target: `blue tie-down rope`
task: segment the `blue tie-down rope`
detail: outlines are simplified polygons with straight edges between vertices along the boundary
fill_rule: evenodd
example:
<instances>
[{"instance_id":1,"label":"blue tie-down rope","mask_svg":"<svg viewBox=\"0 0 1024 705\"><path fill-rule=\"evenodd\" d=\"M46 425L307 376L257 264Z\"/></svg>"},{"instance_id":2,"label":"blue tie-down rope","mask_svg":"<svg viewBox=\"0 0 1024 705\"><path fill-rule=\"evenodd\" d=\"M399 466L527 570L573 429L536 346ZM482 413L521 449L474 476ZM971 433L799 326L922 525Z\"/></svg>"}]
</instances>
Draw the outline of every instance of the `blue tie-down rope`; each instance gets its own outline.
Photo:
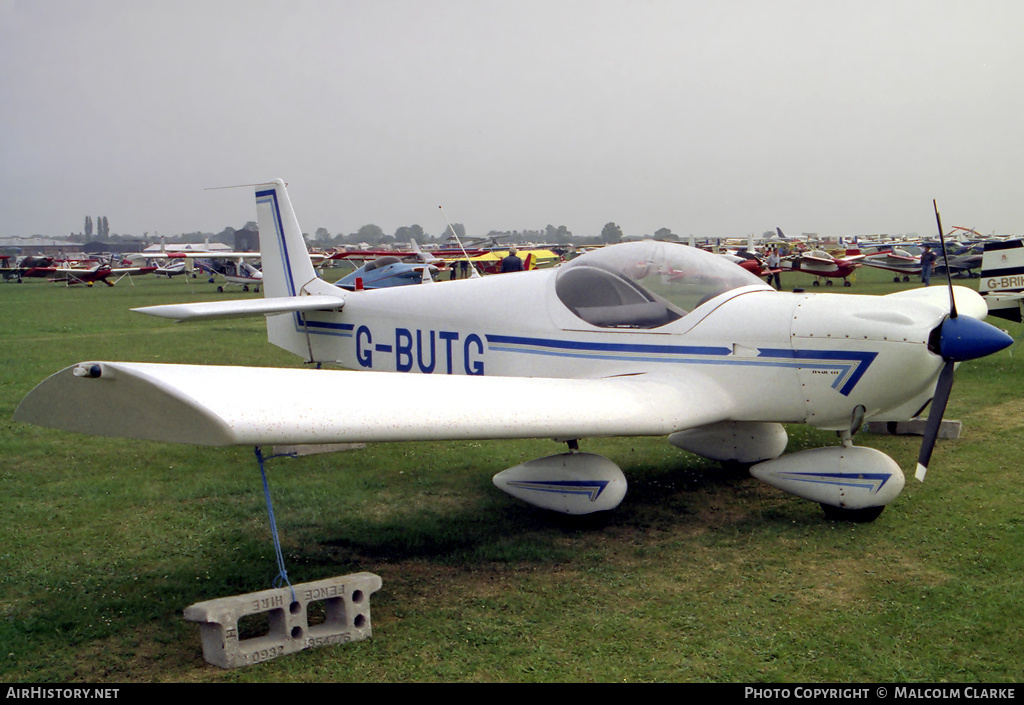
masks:
<instances>
[{"instance_id":1,"label":"blue tie-down rope","mask_svg":"<svg viewBox=\"0 0 1024 705\"><path fill-rule=\"evenodd\" d=\"M256 446L254 450L260 469L265 497L267 506L279 573L273 581L273 586L278 589L283 584L287 584L291 589L293 603L295 599L294 589L288 578L276 525L269 487L264 465L266 460L281 457L295 457L295 453L287 453L268 456L263 456L261 446Z\"/></svg>"}]
</instances>

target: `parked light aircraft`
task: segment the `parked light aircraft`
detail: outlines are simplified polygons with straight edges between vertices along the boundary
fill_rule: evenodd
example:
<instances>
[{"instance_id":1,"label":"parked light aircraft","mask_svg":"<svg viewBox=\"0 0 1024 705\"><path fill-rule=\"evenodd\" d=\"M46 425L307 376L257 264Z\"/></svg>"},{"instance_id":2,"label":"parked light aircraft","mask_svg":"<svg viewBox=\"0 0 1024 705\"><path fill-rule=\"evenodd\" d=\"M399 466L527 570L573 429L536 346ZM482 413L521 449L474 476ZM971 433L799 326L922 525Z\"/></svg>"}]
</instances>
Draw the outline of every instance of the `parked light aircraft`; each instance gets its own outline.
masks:
<instances>
[{"instance_id":1,"label":"parked light aircraft","mask_svg":"<svg viewBox=\"0 0 1024 705\"><path fill-rule=\"evenodd\" d=\"M187 265L185 260L177 259L173 259L156 268L153 274L160 276L165 276L169 278L186 274L187 270Z\"/></svg>"},{"instance_id":2,"label":"parked light aircraft","mask_svg":"<svg viewBox=\"0 0 1024 705\"><path fill-rule=\"evenodd\" d=\"M19 258L14 266L9 266L12 257L4 254L1 258L4 266L0 268L5 282L12 279L22 283L23 278L33 276L29 271L39 268L51 267L54 261L53 258L38 256L26 256Z\"/></svg>"},{"instance_id":3,"label":"parked light aircraft","mask_svg":"<svg viewBox=\"0 0 1024 705\"><path fill-rule=\"evenodd\" d=\"M876 253L868 254L863 260L864 265L896 273L892 282L899 282L902 276L902 282L909 282L911 274L918 277L921 273L920 257L901 247L881 246Z\"/></svg>"},{"instance_id":4,"label":"parked light aircraft","mask_svg":"<svg viewBox=\"0 0 1024 705\"><path fill-rule=\"evenodd\" d=\"M983 252L983 247L980 245L946 242L948 267L952 276L965 276L971 278L979 276L973 270L980 268L982 264ZM947 266L944 260L938 260L932 274L944 274ZM931 245L933 250L939 251L941 245L937 243L922 243Z\"/></svg>"},{"instance_id":5,"label":"parked light aircraft","mask_svg":"<svg viewBox=\"0 0 1024 705\"><path fill-rule=\"evenodd\" d=\"M442 261L434 252L428 253L423 251L415 240L411 240L411 249L407 250L374 249L348 250L334 253L326 257L327 260L339 260L357 262L367 262L386 257L395 257L402 261L412 261L436 264Z\"/></svg>"},{"instance_id":6,"label":"parked light aircraft","mask_svg":"<svg viewBox=\"0 0 1024 705\"><path fill-rule=\"evenodd\" d=\"M373 289L433 282L431 271L436 271L436 267L430 264L405 262L399 256L384 256L367 263L335 282L335 286L348 290L365 289Z\"/></svg>"},{"instance_id":7,"label":"parked light aircraft","mask_svg":"<svg viewBox=\"0 0 1024 705\"><path fill-rule=\"evenodd\" d=\"M132 256L133 260L158 261L164 262L155 273L169 278L188 273L195 278L197 270L209 274L211 284L219 277L226 283L241 286L243 291L249 291L249 286L258 292L264 278L258 267L249 263L249 259L259 259L259 252L235 252L211 248L209 238L206 243L202 245L193 244L168 250L165 244L161 242L159 251L140 252ZM216 291L223 292L224 288L221 284Z\"/></svg>"},{"instance_id":8,"label":"parked light aircraft","mask_svg":"<svg viewBox=\"0 0 1024 705\"><path fill-rule=\"evenodd\" d=\"M901 247L886 245L878 246L862 260L865 265L893 272L893 282L908 282L913 277L919 277L921 273L920 248L927 244L937 253L943 248L939 241L923 241ZM971 277L978 276L971 271L982 266L982 255L980 246L953 242L945 242L946 257L935 261L932 271L933 275L945 274L947 266L952 276L964 276Z\"/></svg>"},{"instance_id":9,"label":"parked light aircraft","mask_svg":"<svg viewBox=\"0 0 1024 705\"><path fill-rule=\"evenodd\" d=\"M545 267L551 267L559 262L561 256L548 249L517 249L518 254L523 260L524 271ZM498 250L471 257L470 261L481 271L486 274L497 274L501 272L502 261L510 254L510 250Z\"/></svg>"},{"instance_id":10,"label":"parked light aircraft","mask_svg":"<svg viewBox=\"0 0 1024 705\"><path fill-rule=\"evenodd\" d=\"M828 516L870 521L901 493L905 477L896 462L876 449L853 445L853 436L865 420L896 421L912 418L930 402L932 407L918 461L917 477L923 481L958 362L994 353L1013 343L1008 335L981 320L988 311L979 293L959 286L919 288L879 297L781 292L719 256L680 244L646 241L603 247L557 268L429 285L347 292L316 277L283 180L255 188L265 278L263 299L156 306L136 310L176 320L266 315L269 341L311 362L338 362L355 370L285 369L87 361L66 368L39 384L19 405L14 419L56 428L109 436L217 446L365 441L464 440L547 437L569 444L569 452L523 463L494 476L496 486L537 506L578 515L616 507L625 493L625 475L611 460L578 450L578 440L594 437L664 435L676 446L716 460L752 464L751 474L775 487L821 504ZM804 423L839 433L839 445L782 455L787 443L786 423ZM244 405L220 392L226 385L259 389ZM343 396L360 401L352 406L320 403ZM445 399L427 410L408 399Z\"/></svg>"},{"instance_id":11,"label":"parked light aircraft","mask_svg":"<svg viewBox=\"0 0 1024 705\"><path fill-rule=\"evenodd\" d=\"M841 278L844 282L844 286L848 287L852 285L848 279L861 265L859 261L864 255L849 255L842 258L838 258L823 250L813 250L782 258L782 269L812 274L815 278L813 286L819 286L823 280L828 285L832 285L831 278Z\"/></svg>"},{"instance_id":12,"label":"parked light aircraft","mask_svg":"<svg viewBox=\"0 0 1024 705\"><path fill-rule=\"evenodd\" d=\"M720 256L759 277L780 272L782 270L766 268L762 260L756 255L746 250L720 253Z\"/></svg>"},{"instance_id":13,"label":"parked light aircraft","mask_svg":"<svg viewBox=\"0 0 1024 705\"><path fill-rule=\"evenodd\" d=\"M144 275L155 271L157 267L111 267L108 263L98 262L88 267L65 267L61 266L35 267L24 272L21 276L28 277L46 278L50 282L63 283L67 285L84 284L90 287L98 281L112 287L118 281L126 276L133 275ZM109 281L110 277L115 277L115 281Z\"/></svg>"},{"instance_id":14,"label":"parked light aircraft","mask_svg":"<svg viewBox=\"0 0 1024 705\"><path fill-rule=\"evenodd\" d=\"M249 286L253 287L255 292L259 292L263 279L263 275L260 269L244 260L248 258L258 258L258 253L249 253L247 257L234 255L230 257L217 256L213 257L207 255L188 260L192 262L195 268L210 274L210 283L214 281L216 277L221 277L227 285L240 285L244 291L249 291ZM223 285L218 285L218 292L223 292Z\"/></svg>"},{"instance_id":15,"label":"parked light aircraft","mask_svg":"<svg viewBox=\"0 0 1024 705\"><path fill-rule=\"evenodd\" d=\"M262 271L246 260L258 260L261 255L257 252L236 252L211 248L208 239L203 247L192 243L186 248L168 250L162 242L159 252L147 252L136 255L136 259L157 260L165 260L165 265L156 272L169 277L184 273L190 273L195 277L195 270L208 273L212 284L219 276L226 284L242 286L243 291L249 291L250 285L257 293L262 282ZM223 285L218 285L218 292L223 292Z\"/></svg>"}]
</instances>

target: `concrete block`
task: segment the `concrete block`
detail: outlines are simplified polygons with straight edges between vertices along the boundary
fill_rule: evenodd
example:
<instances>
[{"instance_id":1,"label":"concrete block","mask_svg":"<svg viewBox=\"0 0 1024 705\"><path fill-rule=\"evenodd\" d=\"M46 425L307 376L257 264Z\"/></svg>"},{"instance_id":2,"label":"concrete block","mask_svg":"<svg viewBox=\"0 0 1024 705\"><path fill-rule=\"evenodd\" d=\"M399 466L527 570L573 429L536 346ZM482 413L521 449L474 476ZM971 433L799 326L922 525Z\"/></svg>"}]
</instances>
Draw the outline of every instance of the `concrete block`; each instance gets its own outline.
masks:
<instances>
[{"instance_id":1,"label":"concrete block","mask_svg":"<svg viewBox=\"0 0 1024 705\"><path fill-rule=\"evenodd\" d=\"M916 435L923 436L927 419L921 418L916 418L905 422L868 422L867 431L874 433L896 435ZM962 429L962 422L958 420L942 420L937 437L941 439L958 439Z\"/></svg>"},{"instance_id":2,"label":"concrete block","mask_svg":"<svg viewBox=\"0 0 1024 705\"><path fill-rule=\"evenodd\" d=\"M375 574L365 572L242 595L231 596L198 603L185 608L185 620L199 623L204 656L208 663L225 668L236 668L266 661L309 648L359 641L371 637L370 595L381 587L383 581ZM258 626L263 619L270 623L264 634L243 637L239 630L239 621L247 618Z\"/></svg>"}]
</instances>

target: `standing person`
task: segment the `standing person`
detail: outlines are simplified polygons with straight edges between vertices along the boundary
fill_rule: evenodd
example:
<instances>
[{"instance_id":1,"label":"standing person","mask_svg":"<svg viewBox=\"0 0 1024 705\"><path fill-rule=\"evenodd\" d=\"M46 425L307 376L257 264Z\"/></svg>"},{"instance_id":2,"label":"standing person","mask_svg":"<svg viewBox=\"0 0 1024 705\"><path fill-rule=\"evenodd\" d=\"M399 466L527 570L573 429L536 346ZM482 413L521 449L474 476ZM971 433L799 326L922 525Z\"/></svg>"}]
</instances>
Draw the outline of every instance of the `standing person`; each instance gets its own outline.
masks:
<instances>
[{"instance_id":1,"label":"standing person","mask_svg":"<svg viewBox=\"0 0 1024 705\"><path fill-rule=\"evenodd\" d=\"M930 246L925 245L921 257L921 279L925 287L929 285L933 266L937 258L936 253L931 250Z\"/></svg>"},{"instance_id":2,"label":"standing person","mask_svg":"<svg viewBox=\"0 0 1024 705\"><path fill-rule=\"evenodd\" d=\"M781 262L777 248L770 251L766 260L766 264L769 270L767 281L770 285L773 285L776 289L781 290L780 267Z\"/></svg>"},{"instance_id":3,"label":"standing person","mask_svg":"<svg viewBox=\"0 0 1024 705\"><path fill-rule=\"evenodd\" d=\"M500 273L519 271L523 271L524 268L522 260L518 257L516 248L512 247L508 250L508 255L502 259L501 264Z\"/></svg>"}]
</instances>

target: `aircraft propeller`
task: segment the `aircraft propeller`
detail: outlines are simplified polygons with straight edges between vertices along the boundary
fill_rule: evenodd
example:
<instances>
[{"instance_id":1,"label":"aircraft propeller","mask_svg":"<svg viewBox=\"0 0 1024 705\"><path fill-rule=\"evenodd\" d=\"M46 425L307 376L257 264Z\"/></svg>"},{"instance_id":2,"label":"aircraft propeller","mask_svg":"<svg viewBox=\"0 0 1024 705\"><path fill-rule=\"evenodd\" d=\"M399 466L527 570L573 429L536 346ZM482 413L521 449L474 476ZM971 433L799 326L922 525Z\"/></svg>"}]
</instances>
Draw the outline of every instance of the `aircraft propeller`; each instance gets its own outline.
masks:
<instances>
[{"instance_id":1,"label":"aircraft propeller","mask_svg":"<svg viewBox=\"0 0 1024 705\"><path fill-rule=\"evenodd\" d=\"M950 314L933 330L928 347L943 358L944 364L939 376L926 424L915 475L916 479L923 482L952 388L956 363L988 355L1009 346L1014 341L1008 334L984 322L970 317L958 317L940 215L933 200L943 258L946 266L946 273L950 299Z\"/></svg>"}]
</instances>

